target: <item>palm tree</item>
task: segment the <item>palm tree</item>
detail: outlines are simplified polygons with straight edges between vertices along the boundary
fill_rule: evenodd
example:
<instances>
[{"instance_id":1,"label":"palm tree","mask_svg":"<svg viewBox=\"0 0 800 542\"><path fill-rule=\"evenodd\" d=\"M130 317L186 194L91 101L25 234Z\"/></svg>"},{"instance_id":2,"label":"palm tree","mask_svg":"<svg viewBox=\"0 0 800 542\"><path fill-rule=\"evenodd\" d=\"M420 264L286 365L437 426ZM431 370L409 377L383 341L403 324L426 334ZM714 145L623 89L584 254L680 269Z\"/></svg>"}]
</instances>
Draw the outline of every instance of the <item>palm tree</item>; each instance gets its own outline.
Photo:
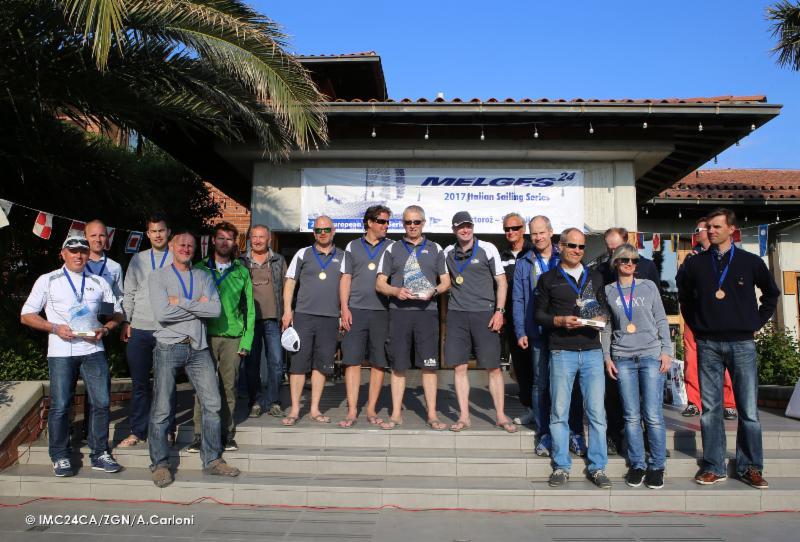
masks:
<instances>
[{"instance_id":1,"label":"palm tree","mask_svg":"<svg viewBox=\"0 0 800 542\"><path fill-rule=\"evenodd\" d=\"M286 39L276 24L238 0L6 0L0 14L0 106L13 113L21 124L41 116L56 114L138 132L157 141L166 130L183 130L187 135L208 134L226 141L241 141L248 137L256 137L267 154L276 158L285 157L292 148L310 148L326 141L326 126L320 95L304 68L285 51Z\"/></svg>"},{"instance_id":2,"label":"palm tree","mask_svg":"<svg viewBox=\"0 0 800 542\"><path fill-rule=\"evenodd\" d=\"M767 20L772 22L771 28L773 37L777 38L778 44L772 49L778 56L778 65L800 72L800 2L793 2L789 0L783 0L767 8Z\"/></svg>"}]
</instances>

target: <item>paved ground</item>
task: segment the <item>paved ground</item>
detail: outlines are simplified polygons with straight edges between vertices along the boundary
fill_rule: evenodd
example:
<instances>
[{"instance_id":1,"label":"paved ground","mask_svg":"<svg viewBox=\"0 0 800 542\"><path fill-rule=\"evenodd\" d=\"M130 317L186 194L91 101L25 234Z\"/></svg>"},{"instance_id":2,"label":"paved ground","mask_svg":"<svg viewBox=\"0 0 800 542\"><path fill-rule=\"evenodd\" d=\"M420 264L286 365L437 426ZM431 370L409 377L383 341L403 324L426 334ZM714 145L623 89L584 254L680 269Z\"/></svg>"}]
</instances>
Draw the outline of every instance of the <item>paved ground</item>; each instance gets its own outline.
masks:
<instances>
[{"instance_id":1,"label":"paved ground","mask_svg":"<svg viewBox=\"0 0 800 542\"><path fill-rule=\"evenodd\" d=\"M679 514L615 514L603 512L548 512L503 514L451 511L414 512L397 510L319 510L292 508L226 506L203 503L186 506L155 503L91 502L49 500L14 506L26 500L22 498L0 498L0 541L57 541L62 542L111 539L122 540L189 539L207 541L261 540L320 541L428 542L533 541L583 542L596 540L658 542L793 541L800 530L800 513L775 513L742 517L731 517ZM42 525L43 516L69 515L82 522L115 520L122 515L132 518L167 520L174 517L193 522L187 525Z\"/></svg>"}]
</instances>

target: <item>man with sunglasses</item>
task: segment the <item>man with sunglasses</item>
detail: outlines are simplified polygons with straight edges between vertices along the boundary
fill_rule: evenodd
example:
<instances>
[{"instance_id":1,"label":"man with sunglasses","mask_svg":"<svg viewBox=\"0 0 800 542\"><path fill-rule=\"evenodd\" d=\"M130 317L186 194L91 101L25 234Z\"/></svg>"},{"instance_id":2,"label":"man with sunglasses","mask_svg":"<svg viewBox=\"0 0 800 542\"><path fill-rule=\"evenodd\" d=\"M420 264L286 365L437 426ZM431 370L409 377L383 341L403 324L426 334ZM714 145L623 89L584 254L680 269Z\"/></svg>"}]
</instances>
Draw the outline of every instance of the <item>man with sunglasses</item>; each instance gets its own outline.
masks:
<instances>
[{"instance_id":1,"label":"man with sunglasses","mask_svg":"<svg viewBox=\"0 0 800 542\"><path fill-rule=\"evenodd\" d=\"M330 418L322 414L319 407L326 377L333 372L338 336L340 311L339 296L339 285L343 252L333 245L335 228L331 218L324 215L316 219L313 226L314 244L298 250L287 269L283 294L284 309L282 319L282 331L293 325L300 338L300 350L290 354L289 378L291 405L288 414L281 422L286 426L294 426L299 418L299 404L307 373L311 372L311 396L309 418L316 423L330 423ZM299 285L295 310L291 309L298 281Z\"/></svg>"},{"instance_id":2,"label":"man with sunglasses","mask_svg":"<svg viewBox=\"0 0 800 542\"><path fill-rule=\"evenodd\" d=\"M382 205L374 205L366 210L363 220L365 234L346 246L341 265L342 275L339 286L342 328L346 333L342 340L342 363L345 367L345 379L348 407L347 417L339 423L340 427L349 428L356 424L358 396L361 379L361 363L367 359L371 366L366 411L368 423L378 425L384 421L377 417L376 406L383 383L384 371L387 366L385 347L388 335L388 299L376 291L377 266L384 252L393 242L386 238L392 210Z\"/></svg>"},{"instance_id":3,"label":"man with sunglasses","mask_svg":"<svg viewBox=\"0 0 800 542\"><path fill-rule=\"evenodd\" d=\"M406 385L406 371L413 365L421 369L421 377L426 404L428 426L437 431L447 429L447 425L439 420L436 408L437 376L439 349L439 317L436 296L444 294L451 285L442 249L437 243L427 240L423 235L423 229L426 221L424 209L412 204L403 211L404 238L386 248L379 263L376 287L378 292L390 298L389 309L389 337L387 348L391 370L392 409L390 419L380 425L384 430L391 430L402 425L402 403ZM426 278L427 283L436 286L426 292L413 292L406 287L404 282L406 267L411 267ZM409 266L409 262L413 263L412 255L417 264ZM412 344L414 359L412 363Z\"/></svg>"},{"instance_id":4,"label":"man with sunglasses","mask_svg":"<svg viewBox=\"0 0 800 542\"><path fill-rule=\"evenodd\" d=\"M568 482L571 463L569 452L569 427L568 420L574 381L578 376L584 400L585 414L589 421L588 478L601 489L610 489L611 483L604 470L607 464L606 423L603 399L605 393L604 362L598 329L588 326L585 319L606 320L604 286L601 274L582 265L586 240L583 232L576 228L567 228L560 236L560 263L541 277L536 287L535 322L549 330L551 399L550 431L552 438L553 472L548 480L551 487L563 486Z\"/></svg>"}]
</instances>

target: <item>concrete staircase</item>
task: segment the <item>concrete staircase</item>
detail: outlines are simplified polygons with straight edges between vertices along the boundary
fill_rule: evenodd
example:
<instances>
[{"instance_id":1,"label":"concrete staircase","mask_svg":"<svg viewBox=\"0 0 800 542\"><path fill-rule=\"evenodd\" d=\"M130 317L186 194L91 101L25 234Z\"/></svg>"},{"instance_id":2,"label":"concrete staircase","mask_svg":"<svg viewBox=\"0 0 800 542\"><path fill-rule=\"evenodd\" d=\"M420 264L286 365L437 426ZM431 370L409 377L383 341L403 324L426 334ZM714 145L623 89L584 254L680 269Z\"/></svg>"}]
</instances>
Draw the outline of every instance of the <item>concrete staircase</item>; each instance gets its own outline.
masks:
<instances>
[{"instance_id":1,"label":"concrete staircase","mask_svg":"<svg viewBox=\"0 0 800 542\"><path fill-rule=\"evenodd\" d=\"M449 508L517 510L569 509L708 511L750 511L800 509L800 422L784 418L775 412L762 411L765 455L765 475L772 487L765 491L755 490L732 478L712 487L700 487L691 480L697 470L700 446L699 418L682 419L677 408L666 407L670 457L667 464L666 485L660 490L627 487L622 480L626 467L623 457L610 456L607 471L615 486L610 490L600 490L584 478L585 464L581 458L573 458L572 479L566 488L551 489L546 482L551 470L549 459L533 455L533 432L525 428L513 435L494 428L491 401L481 372L472 375L472 429L461 433L432 431L424 425L421 391L410 377L403 427L387 432L369 425L363 415L352 429L340 429L334 423L344 417L344 388L340 382L326 386L323 408L335 421L331 424L317 424L303 417L295 428L283 428L277 418L248 419L244 411L237 412L239 451L224 453L225 461L242 469L242 475L233 479L222 479L202 473L199 454L189 454L185 448L192 438L190 390L179 393L179 435L170 460L177 469L175 483L160 490L151 483L147 445L112 450L126 470L114 475L88 469L88 448L75 449L74 459L82 468L73 478L54 478L45 441L21 448L20 463L0 473L0 496L48 496L136 500L147 499L187 502L206 497L230 503L303 506L366 507L396 506L416 509ZM439 396L441 420L453 421L457 417L450 372L442 372ZM114 443L128 435L125 411L114 411L111 432ZM733 456L736 422L726 422L729 456ZM507 408L510 416L518 415L518 405ZM509 382L507 392L513 393L517 385ZM388 402L388 387L382 401ZM388 415L384 405L380 415Z\"/></svg>"}]
</instances>

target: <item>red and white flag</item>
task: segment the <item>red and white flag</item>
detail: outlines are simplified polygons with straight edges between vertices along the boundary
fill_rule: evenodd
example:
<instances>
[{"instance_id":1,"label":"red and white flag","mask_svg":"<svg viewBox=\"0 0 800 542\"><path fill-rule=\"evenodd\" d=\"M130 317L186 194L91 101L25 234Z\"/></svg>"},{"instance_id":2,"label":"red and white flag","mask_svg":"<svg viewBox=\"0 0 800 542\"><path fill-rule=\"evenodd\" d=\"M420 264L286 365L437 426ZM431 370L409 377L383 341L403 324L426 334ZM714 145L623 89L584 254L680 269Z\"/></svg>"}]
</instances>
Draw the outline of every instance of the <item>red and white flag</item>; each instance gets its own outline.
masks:
<instances>
[{"instance_id":1,"label":"red and white flag","mask_svg":"<svg viewBox=\"0 0 800 542\"><path fill-rule=\"evenodd\" d=\"M741 230L737 229L735 229L732 235L732 242L737 243L742 243L742 239Z\"/></svg>"},{"instance_id":2,"label":"red and white flag","mask_svg":"<svg viewBox=\"0 0 800 542\"><path fill-rule=\"evenodd\" d=\"M200 240L201 248L201 258L205 258L207 255L210 236L208 235L203 235Z\"/></svg>"},{"instance_id":3,"label":"red and white flag","mask_svg":"<svg viewBox=\"0 0 800 542\"><path fill-rule=\"evenodd\" d=\"M653 233L653 240L652 238L653 246L653 252L661 251L661 240L660 233Z\"/></svg>"},{"instance_id":4,"label":"red and white flag","mask_svg":"<svg viewBox=\"0 0 800 542\"><path fill-rule=\"evenodd\" d=\"M125 253L138 253L139 249L143 236L143 232L137 231L131 231L127 239L125 249Z\"/></svg>"},{"instance_id":5,"label":"red and white flag","mask_svg":"<svg viewBox=\"0 0 800 542\"><path fill-rule=\"evenodd\" d=\"M71 223L67 236L68 237L74 235L85 236L85 227L86 223L81 221L73 220Z\"/></svg>"},{"instance_id":6,"label":"red and white flag","mask_svg":"<svg viewBox=\"0 0 800 542\"><path fill-rule=\"evenodd\" d=\"M111 246L113 242L115 232L115 228L108 227L106 228L107 232L107 237L106 242L104 248L106 251L110 250Z\"/></svg>"},{"instance_id":7,"label":"red and white flag","mask_svg":"<svg viewBox=\"0 0 800 542\"><path fill-rule=\"evenodd\" d=\"M51 237L52 231L52 224L53 214L44 212L39 212L32 230L34 234L43 239L47 240Z\"/></svg>"}]
</instances>

